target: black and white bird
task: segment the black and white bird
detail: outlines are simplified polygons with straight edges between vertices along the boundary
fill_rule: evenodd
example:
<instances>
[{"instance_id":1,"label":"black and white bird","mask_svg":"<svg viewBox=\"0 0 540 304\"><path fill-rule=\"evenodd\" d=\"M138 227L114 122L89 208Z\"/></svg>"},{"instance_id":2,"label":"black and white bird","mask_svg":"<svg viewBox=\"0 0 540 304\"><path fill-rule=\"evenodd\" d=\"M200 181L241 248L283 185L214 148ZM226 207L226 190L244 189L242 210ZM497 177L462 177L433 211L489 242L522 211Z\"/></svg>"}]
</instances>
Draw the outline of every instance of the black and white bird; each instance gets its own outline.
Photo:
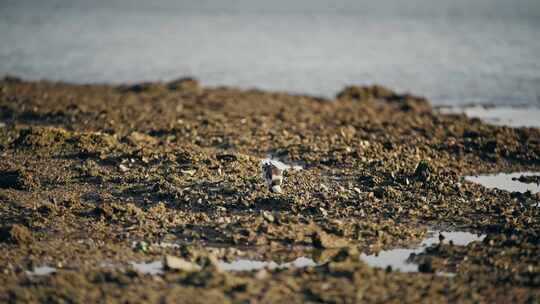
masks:
<instances>
[{"instance_id":1,"label":"black and white bird","mask_svg":"<svg viewBox=\"0 0 540 304\"><path fill-rule=\"evenodd\" d=\"M281 186L283 178L282 174L282 170L277 167L277 166L270 162L266 162L262 164L262 176L267 185L272 192L277 193L281 193Z\"/></svg>"}]
</instances>

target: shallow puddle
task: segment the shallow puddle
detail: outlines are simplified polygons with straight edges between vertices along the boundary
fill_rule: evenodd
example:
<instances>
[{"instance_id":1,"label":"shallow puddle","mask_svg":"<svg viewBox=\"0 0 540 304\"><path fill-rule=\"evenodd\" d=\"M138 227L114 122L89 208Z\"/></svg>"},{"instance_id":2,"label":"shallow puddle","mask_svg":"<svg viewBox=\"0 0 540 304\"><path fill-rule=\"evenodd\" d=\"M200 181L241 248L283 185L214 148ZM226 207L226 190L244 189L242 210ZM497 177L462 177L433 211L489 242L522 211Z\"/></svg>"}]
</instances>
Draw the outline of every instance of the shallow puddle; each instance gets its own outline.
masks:
<instances>
[{"instance_id":1,"label":"shallow puddle","mask_svg":"<svg viewBox=\"0 0 540 304\"><path fill-rule=\"evenodd\" d=\"M373 267L377 267L386 268L390 265L393 269L405 272L414 272L418 271L418 265L407 262L412 253L420 253L427 247L439 242L439 231L430 231L427 238L422 242L420 246L411 249L407 248L400 248L389 250L385 250L376 255L369 255L363 254L359 257L369 265ZM312 258L300 257L295 260L290 262L279 264L273 261L264 261L245 259L241 259L231 262L220 261L218 264L219 268L224 271L250 271L264 269L275 269L295 267L296 268L311 267L319 265ZM456 245L460 245L464 246L474 241L482 241L485 236L466 232L442 232L445 238L445 242L451 241ZM139 263L131 262L133 268L142 273L149 274L159 274L163 272L163 265L161 261L157 261L146 263ZM440 275L452 276L455 274L447 273L441 273Z\"/></svg>"},{"instance_id":2,"label":"shallow puddle","mask_svg":"<svg viewBox=\"0 0 540 304\"><path fill-rule=\"evenodd\" d=\"M524 192L529 191L533 193L540 192L540 185L535 183L524 183L517 180L521 175L525 176L540 175L540 172L518 172L516 173L502 173L486 175L472 176L466 176L465 179L472 182L480 184L488 188L495 188L512 192Z\"/></svg>"},{"instance_id":3,"label":"shallow puddle","mask_svg":"<svg viewBox=\"0 0 540 304\"><path fill-rule=\"evenodd\" d=\"M222 270L229 271L246 271L257 270L265 268L273 269L280 268L286 268L293 267L300 268L312 266L316 266L317 264L313 259L304 257L300 257L295 260L287 263L279 264L273 261L261 261L242 259L231 262L220 262L219 266Z\"/></svg>"},{"instance_id":4,"label":"shallow puddle","mask_svg":"<svg viewBox=\"0 0 540 304\"><path fill-rule=\"evenodd\" d=\"M488 123L496 125L500 125L514 127L540 127L540 108L510 107L494 107L475 106L471 107L464 107L441 108L440 113L463 113L472 118L478 118Z\"/></svg>"},{"instance_id":5,"label":"shallow puddle","mask_svg":"<svg viewBox=\"0 0 540 304\"><path fill-rule=\"evenodd\" d=\"M399 248L388 250L384 250L375 255L371 255L361 254L360 258L370 266L384 268L391 267L395 270L399 270L405 272L414 272L418 271L418 265L408 262L410 255L421 253L427 247L439 242L439 231L429 231L428 236L420 245L414 248ZM314 259L306 257L299 257L291 262L281 263L277 263L273 261L265 261L246 259L239 259L231 262L219 261L217 266L224 271L251 271L263 269L275 269L294 268L313 267L326 262L317 263ZM474 241L482 241L485 236L466 232L441 232L444 237L444 242L452 241L456 245L460 245L464 246ZM162 260L148 262L129 262L129 265L135 270L141 273L153 275L164 273L164 266ZM57 271L56 268L48 266L40 266L31 271L25 271L29 275L48 275ZM106 262L102 262L99 267L108 268L117 268L116 264ZM454 276L452 273L438 273L439 275Z\"/></svg>"},{"instance_id":6,"label":"shallow puddle","mask_svg":"<svg viewBox=\"0 0 540 304\"><path fill-rule=\"evenodd\" d=\"M37 267L32 271L26 271L27 274L32 276L35 275L39 276L44 275L48 275L53 273L57 271L57 269L53 267L47 266L39 266L41 267Z\"/></svg>"},{"instance_id":7,"label":"shallow puddle","mask_svg":"<svg viewBox=\"0 0 540 304\"><path fill-rule=\"evenodd\" d=\"M141 273L154 275L157 274L163 273L163 265L161 261L156 261L147 263L143 262L140 263L136 262L130 262L130 265L137 271Z\"/></svg>"},{"instance_id":8,"label":"shallow puddle","mask_svg":"<svg viewBox=\"0 0 540 304\"><path fill-rule=\"evenodd\" d=\"M411 254L419 254L427 247L439 242L439 231L430 231L428 233L429 237L424 240L419 247L410 249L404 248L400 248L388 250L384 250L375 255L370 255L362 254L360 258L370 266L384 268L391 267L395 270L399 270L403 272L414 272L418 271L418 265L413 263L409 263L408 260ZM486 235L478 235L467 232L440 232L445 237L444 242L452 241L456 245L465 246L471 242L476 241L482 241ZM445 273L440 275L452 276L453 274Z\"/></svg>"},{"instance_id":9,"label":"shallow puddle","mask_svg":"<svg viewBox=\"0 0 540 304\"><path fill-rule=\"evenodd\" d=\"M262 261L245 259L241 259L231 262L227 262L221 261L217 263L220 270L227 271L248 271L264 269L266 268L271 269L295 267L299 268L317 265L313 259L304 257L300 257L295 260L287 263L279 264L273 261ZM143 263L130 262L131 266L140 273L149 274L153 275L163 273L163 269L164 269L162 261L153 261L155 262Z\"/></svg>"},{"instance_id":10,"label":"shallow puddle","mask_svg":"<svg viewBox=\"0 0 540 304\"><path fill-rule=\"evenodd\" d=\"M414 272L418 271L418 265L408 262L410 255L420 253L427 247L439 242L439 231L428 231L428 237L418 247L412 248L400 248L388 250L384 250L375 255L369 255L363 254L359 257L370 266L384 268L391 267L395 270L399 270L405 272ZM245 259L240 259L232 262L218 261L218 267L224 271L251 271L263 269L298 268L311 267L319 265L314 259L306 257L300 257L292 261L280 264L273 261L264 261ZM460 245L464 246L474 241L482 241L485 236L466 232L442 232L445 242L451 241L456 245ZM149 262L131 262L129 263L132 268L140 273L154 275L163 273L165 271L161 260ZM36 267L34 271L27 271L27 275L47 275L56 272L57 269L49 266ZM105 268L114 267L110 263L102 263L101 266ZM454 276L452 273L439 273L439 275Z\"/></svg>"}]
</instances>

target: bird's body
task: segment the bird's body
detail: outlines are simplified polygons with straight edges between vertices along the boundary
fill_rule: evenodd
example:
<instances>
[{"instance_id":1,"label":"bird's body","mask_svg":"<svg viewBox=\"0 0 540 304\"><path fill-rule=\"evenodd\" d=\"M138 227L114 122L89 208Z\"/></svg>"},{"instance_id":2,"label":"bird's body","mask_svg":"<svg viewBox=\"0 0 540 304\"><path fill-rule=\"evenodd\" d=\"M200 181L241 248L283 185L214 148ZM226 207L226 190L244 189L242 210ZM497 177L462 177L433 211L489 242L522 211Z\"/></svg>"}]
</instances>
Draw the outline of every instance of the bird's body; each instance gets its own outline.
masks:
<instances>
[{"instance_id":1,"label":"bird's body","mask_svg":"<svg viewBox=\"0 0 540 304\"><path fill-rule=\"evenodd\" d=\"M280 169L275 165L269 162L265 163L263 163L262 168L262 176L268 186L272 192L281 192L281 185L283 178L282 174L282 170Z\"/></svg>"}]
</instances>

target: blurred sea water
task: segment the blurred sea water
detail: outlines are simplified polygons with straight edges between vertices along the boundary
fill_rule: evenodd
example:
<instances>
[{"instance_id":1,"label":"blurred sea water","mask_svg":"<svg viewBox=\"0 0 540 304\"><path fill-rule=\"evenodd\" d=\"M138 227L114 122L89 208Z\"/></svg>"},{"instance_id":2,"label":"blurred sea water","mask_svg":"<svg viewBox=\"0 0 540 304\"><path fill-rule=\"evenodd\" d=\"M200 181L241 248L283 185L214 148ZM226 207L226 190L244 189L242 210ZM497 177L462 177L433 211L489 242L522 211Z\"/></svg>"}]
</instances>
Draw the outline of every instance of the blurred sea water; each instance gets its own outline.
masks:
<instances>
[{"instance_id":1,"label":"blurred sea water","mask_svg":"<svg viewBox=\"0 0 540 304\"><path fill-rule=\"evenodd\" d=\"M524 0L431 1L423 0L399 1L386 0L376 1L290 1L262 2L242 0L232 1L142 1L138 0L90 1L75 0L19 1L2 0L0 7L0 75L13 75L28 79L49 79L81 83L107 82L120 83L150 80L168 80L185 75L195 76L205 85L222 85L276 90L315 95L332 96L346 85L379 83L398 90L425 96L439 105L487 104L540 106L540 0Z\"/></svg>"}]
</instances>

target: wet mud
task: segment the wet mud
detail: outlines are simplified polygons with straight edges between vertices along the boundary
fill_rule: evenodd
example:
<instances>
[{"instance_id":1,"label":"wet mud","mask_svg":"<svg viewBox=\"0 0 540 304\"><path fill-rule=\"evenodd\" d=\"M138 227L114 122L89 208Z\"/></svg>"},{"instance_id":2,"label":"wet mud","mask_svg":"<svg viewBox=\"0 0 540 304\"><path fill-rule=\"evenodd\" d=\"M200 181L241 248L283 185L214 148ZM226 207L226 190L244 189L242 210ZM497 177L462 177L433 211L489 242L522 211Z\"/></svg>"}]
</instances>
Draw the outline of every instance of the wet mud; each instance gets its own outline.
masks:
<instances>
[{"instance_id":1,"label":"wet mud","mask_svg":"<svg viewBox=\"0 0 540 304\"><path fill-rule=\"evenodd\" d=\"M195 302L208 303L329 302L334 303L371 302L463 302L536 303L540 297L540 196L533 191L521 192L488 187L464 177L503 172L540 172L540 129L493 126L462 114L446 114L433 110L426 99L377 86L345 88L332 99L255 90L203 87L195 79L185 78L169 83L146 83L131 85L77 85L44 81L30 82L7 77L0 82L0 278L0 302ZM420 248L406 259L418 271L400 271L399 267L378 267L361 258L401 248ZM283 163L281 193L271 192L261 175L262 164L270 159ZM450 241L443 232L436 242L423 243L434 230L483 236L466 243ZM268 263L261 267L233 269L241 261Z\"/></svg>"}]
</instances>

